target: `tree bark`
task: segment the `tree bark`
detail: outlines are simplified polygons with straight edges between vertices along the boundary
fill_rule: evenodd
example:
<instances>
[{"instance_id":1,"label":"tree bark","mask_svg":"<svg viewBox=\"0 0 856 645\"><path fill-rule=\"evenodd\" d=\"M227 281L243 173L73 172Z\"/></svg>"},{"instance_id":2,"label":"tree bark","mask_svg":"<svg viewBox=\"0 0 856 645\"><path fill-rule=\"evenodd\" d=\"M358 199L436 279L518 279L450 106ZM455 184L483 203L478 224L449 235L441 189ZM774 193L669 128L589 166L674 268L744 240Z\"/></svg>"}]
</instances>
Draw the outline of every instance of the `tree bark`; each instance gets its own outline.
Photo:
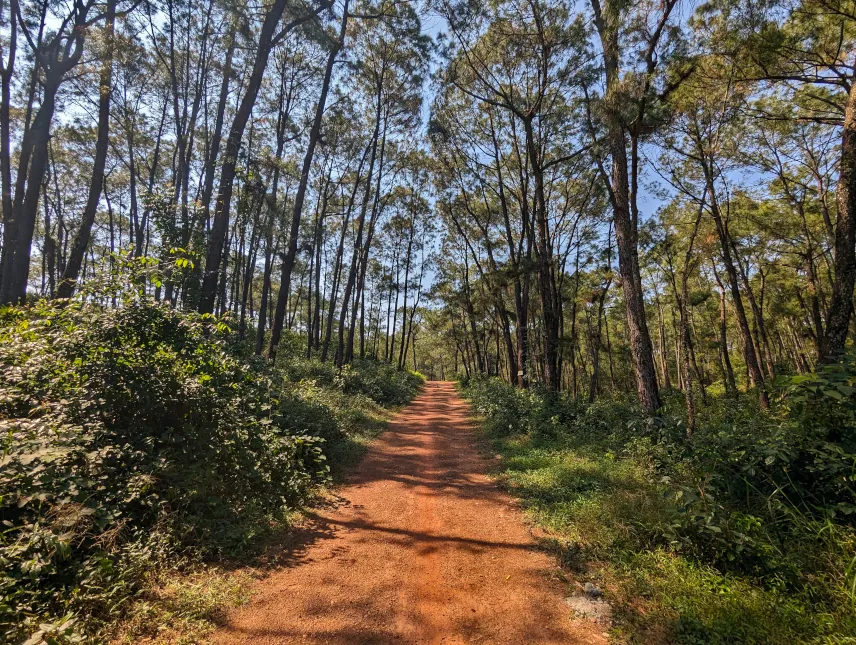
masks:
<instances>
[{"instance_id":1,"label":"tree bark","mask_svg":"<svg viewBox=\"0 0 856 645\"><path fill-rule=\"evenodd\" d=\"M11 174L10 119L11 88L17 52L17 22L18 0L10 0L8 5L9 27L9 33L7 47L7 60L0 60L0 107L0 186L2 190L2 199L0 203L2 221L4 232L4 241L11 231L13 214L12 181ZM4 252L0 257L0 277L3 273L2 266Z\"/></svg>"},{"instance_id":2,"label":"tree bark","mask_svg":"<svg viewBox=\"0 0 856 645\"><path fill-rule=\"evenodd\" d=\"M219 155L226 107L228 102L229 90L235 46L235 38L230 36L225 58L215 120L214 128L211 138L209 153L206 160L203 189L200 201L204 210L204 219L206 226L210 219L210 203L212 198L217 159Z\"/></svg>"},{"instance_id":3,"label":"tree bark","mask_svg":"<svg viewBox=\"0 0 856 645\"><path fill-rule=\"evenodd\" d=\"M721 281L715 266L713 268L715 278L719 288L720 299L719 308L719 336L720 352L725 373L725 389L727 394L734 395L737 391L735 378L733 368L729 356L727 338L726 291L724 286Z\"/></svg>"},{"instance_id":4,"label":"tree bark","mask_svg":"<svg viewBox=\"0 0 856 645\"><path fill-rule=\"evenodd\" d=\"M369 151L370 144L363 153L355 175L353 190L350 195L347 207L343 216L342 226L334 266L330 300L328 306L328 311L321 360L326 362L332 335L332 328L341 275L344 244L351 215L356 197L360 187L362 169Z\"/></svg>"},{"instance_id":5,"label":"tree bark","mask_svg":"<svg viewBox=\"0 0 856 645\"><path fill-rule=\"evenodd\" d=\"M837 206L833 255L833 283L822 353L818 363L834 362L843 353L853 311L854 285L856 281L856 84L851 83L844 117L836 197Z\"/></svg>"},{"instance_id":6,"label":"tree bark","mask_svg":"<svg viewBox=\"0 0 856 645\"><path fill-rule=\"evenodd\" d=\"M28 169L19 168L19 172L26 172L27 178L22 201L19 208L13 210L12 224L8 226L6 234L10 236L11 257L5 257L3 266L2 289L0 289L0 303L23 303L25 299L30 267L30 254L37 213L41 185L44 178L48 155L48 146L51 124L55 108L55 100L61 77L57 78L56 72L46 73L42 102L31 126L31 139L32 149Z\"/></svg>"},{"instance_id":7,"label":"tree bark","mask_svg":"<svg viewBox=\"0 0 856 645\"><path fill-rule=\"evenodd\" d=\"M619 42L620 7L611 0L602 9L600 0L591 0L604 57L606 91L604 98L607 132L607 143L612 161L610 198L613 208L620 273L624 295L629 342L640 403L652 414L660 405L652 345L646 319L644 298L638 254L638 210L636 205L638 177L638 133L631 136L632 162L632 177L628 174L627 133L623 114L625 98L622 94L619 68L621 57ZM649 75L653 73L656 62L654 50L666 21L676 2L668 1L665 5L660 27L650 38L647 62ZM635 119L638 125L645 116L644 103L640 103Z\"/></svg>"},{"instance_id":8,"label":"tree bark","mask_svg":"<svg viewBox=\"0 0 856 645\"><path fill-rule=\"evenodd\" d=\"M345 360L345 324L357 275L360 250L363 242L363 234L366 216L371 195L371 187L375 164L377 160L377 155L381 122L381 97L382 88L379 84L377 88L377 99L375 111L375 125L371 140L371 151L369 165L366 180L366 186L363 197L348 277L345 287L342 308L339 320L338 337L338 344L335 359L337 366L341 368Z\"/></svg>"},{"instance_id":9,"label":"tree bark","mask_svg":"<svg viewBox=\"0 0 856 645\"><path fill-rule=\"evenodd\" d=\"M537 242L537 255L539 270L539 282L544 334L545 385L548 391L558 392L561 388L559 361L559 325L557 313L557 300L551 267L552 261L552 251L549 239L546 200L544 189L543 172L540 156L534 137L534 131L531 119L524 119L527 147L527 154L535 183L535 219L538 231Z\"/></svg>"}]
</instances>

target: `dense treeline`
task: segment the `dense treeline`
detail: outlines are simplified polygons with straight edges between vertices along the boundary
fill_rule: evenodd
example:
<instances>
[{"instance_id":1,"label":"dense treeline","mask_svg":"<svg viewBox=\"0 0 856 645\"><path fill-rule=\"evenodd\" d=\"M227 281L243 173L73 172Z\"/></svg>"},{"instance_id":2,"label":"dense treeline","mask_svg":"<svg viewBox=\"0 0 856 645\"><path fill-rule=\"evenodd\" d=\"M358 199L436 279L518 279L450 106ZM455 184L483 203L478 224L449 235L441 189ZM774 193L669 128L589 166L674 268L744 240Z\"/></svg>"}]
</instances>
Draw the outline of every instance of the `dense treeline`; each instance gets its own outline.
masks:
<instances>
[{"instance_id":1,"label":"dense treeline","mask_svg":"<svg viewBox=\"0 0 856 645\"><path fill-rule=\"evenodd\" d=\"M852 329L852 292L856 271L850 97L854 63L846 58L854 23L850 4L837 0L770 2L755 11L738 2L707 3L690 12L670 1L628 9L617 4L497 3L482 6L437 2L429 9L449 32L440 39L434 84L425 85L433 49L413 3L311 4L223 7L210 2L23 3L3 5L4 56L0 144L3 189L2 302L22 302L27 293L64 298L116 264L116 254L156 258L166 278L143 286L157 298L184 309L235 316L242 335L254 335L256 353L274 357L284 328L307 334L307 352L342 363L371 354L403 366L422 325L440 349L425 360L434 372L500 373L523 388L532 381L594 399L600 391L634 388L648 411L659 407L659 390L676 385L686 393L690 417L709 386L756 388L762 406L768 406L767 385L780 373L805 372L842 354ZM437 223L444 229L434 296L449 305L447 320L425 321L423 292L433 268ZM419 134L429 93L433 95L426 140Z\"/></svg>"},{"instance_id":2,"label":"dense treeline","mask_svg":"<svg viewBox=\"0 0 856 645\"><path fill-rule=\"evenodd\" d=\"M689 19L673 2L646 3L634 9L595 2L576 11L561 3L501 3L480 9L443 5L451 33L435 102L430 141L441 170L436 174L438 207L448 229L437 294L449 304L449 328L463 372L498 374L522 387L533 380L593 401L602 390L635 390L649 412L660 406L659 390L675 386L685 392L692 427L695 407L712 385L731 394L742 387L756 388L762 406L768 406L767 388L777 375L809 372L816 364L837 360L852 336L853 236L851 87L855 68L847 53L855 29L851 4L836 2L769 3L756 12L740 3L707 3Z\"/></svg>"},{"instance_id":3,"label":"dense treeline","mask_svg":"<svg viewBox=\"0 0 856 645\"><path fill-rule=\"evenodd\" d=\"M340 365L370 353L400 365L415 348L413 326L431 253L425 243L431 227L424 191L427 162L412 132L419 127L423 87L430 51L414 7L406 3L285 3L222 6L214 2L92 2L83 3L3 3L4 51L2 130L3 206L2 303L23 303L26 294L67 298L88 281L115 268L117 254L157 259L165 278L142 286L158 300L201 313L230 313L238 322L241 336L255 334L255 353L274 357L284 329L300 329L307 334L307 353L335 358Z\"/></svg>"}]
</instances>

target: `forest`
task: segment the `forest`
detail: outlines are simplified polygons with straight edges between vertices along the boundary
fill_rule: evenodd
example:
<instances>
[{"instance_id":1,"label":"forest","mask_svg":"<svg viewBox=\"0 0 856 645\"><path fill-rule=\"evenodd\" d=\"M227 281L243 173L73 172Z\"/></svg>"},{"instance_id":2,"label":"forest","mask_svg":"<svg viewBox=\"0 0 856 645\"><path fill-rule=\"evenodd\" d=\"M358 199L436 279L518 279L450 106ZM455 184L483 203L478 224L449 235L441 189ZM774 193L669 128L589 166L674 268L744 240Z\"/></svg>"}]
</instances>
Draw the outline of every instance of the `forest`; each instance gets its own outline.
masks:
<instances>
[{"instance_id":1,"label":"forest","mask_svg":"<svg viewBox=\"0 0 856 645\"><path fill-rule=\"evenodd\" d=\"M502 463L498 477L541 528L567 575L596 575L616 605L611 635L620 643L851 643L856 637L856 8L854 0L423 0L0 0L0 372L0 635L8 643L199 642L239 586L227 573L209 580L204 598L188 580L213 563L250 557L358 458L397 408L415 397L425 379L457 382ZM153 635L149 623L177 621L176 633Z\"/></svg>"}]
</instances>

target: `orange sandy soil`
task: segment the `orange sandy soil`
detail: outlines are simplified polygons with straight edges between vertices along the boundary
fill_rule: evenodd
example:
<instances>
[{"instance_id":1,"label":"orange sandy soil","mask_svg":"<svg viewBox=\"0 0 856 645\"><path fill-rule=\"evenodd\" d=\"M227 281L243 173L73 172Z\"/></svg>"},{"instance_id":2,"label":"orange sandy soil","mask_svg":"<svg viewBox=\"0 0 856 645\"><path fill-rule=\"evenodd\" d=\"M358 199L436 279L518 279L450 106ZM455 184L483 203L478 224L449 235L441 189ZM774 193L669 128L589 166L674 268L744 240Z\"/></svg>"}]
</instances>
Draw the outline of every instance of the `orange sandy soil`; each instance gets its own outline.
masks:
<instances>
[{"instance_id":1,"label":"orange sandy soil","mask_svg":"<svg viewBox=\"0 0 856 645\"><path fill-rule=\"evenodd\" d=\"M517 506L486 475L487 460L478 450L469 408L450 383L428 382L419 398L395 417L338 493L338 502L311 513L298 538L300 544L286 564L255 584L251 603L235 611L212 639L216 645L260 644L494 644L606 644L602 626L572 618L562 596L566 586L555 579L556 562L537 548Z\"/></svg>"}]
</instances>

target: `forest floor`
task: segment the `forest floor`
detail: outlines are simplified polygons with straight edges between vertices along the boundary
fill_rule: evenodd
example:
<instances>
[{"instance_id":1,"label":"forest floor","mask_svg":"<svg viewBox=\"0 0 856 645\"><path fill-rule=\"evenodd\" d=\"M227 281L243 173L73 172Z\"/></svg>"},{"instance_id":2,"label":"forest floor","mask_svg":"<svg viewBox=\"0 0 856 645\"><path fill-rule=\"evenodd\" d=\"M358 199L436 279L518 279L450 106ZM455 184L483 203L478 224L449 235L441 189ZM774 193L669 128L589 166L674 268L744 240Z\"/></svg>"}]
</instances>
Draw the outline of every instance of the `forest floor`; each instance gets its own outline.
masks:
<instances>
[{"instance_id":1,"label":"forest floor","mask_svg":"<svg viewBox=\"0 0 856 645\"><path fill-rule=\"evenodd\" d=\"M307 643L362 645L395 643L494 644L607 643L604 626L574 617L564 598L568 588L554 558L541 551L513 501L488 477L489 459L481 450L468 405L459 397L452 383L429 382L420 396L396 416L327 505L312 510L281 565L255 584L250 602L234 612L212 639L217 645Z\"/></svg>"}]
</instances>

